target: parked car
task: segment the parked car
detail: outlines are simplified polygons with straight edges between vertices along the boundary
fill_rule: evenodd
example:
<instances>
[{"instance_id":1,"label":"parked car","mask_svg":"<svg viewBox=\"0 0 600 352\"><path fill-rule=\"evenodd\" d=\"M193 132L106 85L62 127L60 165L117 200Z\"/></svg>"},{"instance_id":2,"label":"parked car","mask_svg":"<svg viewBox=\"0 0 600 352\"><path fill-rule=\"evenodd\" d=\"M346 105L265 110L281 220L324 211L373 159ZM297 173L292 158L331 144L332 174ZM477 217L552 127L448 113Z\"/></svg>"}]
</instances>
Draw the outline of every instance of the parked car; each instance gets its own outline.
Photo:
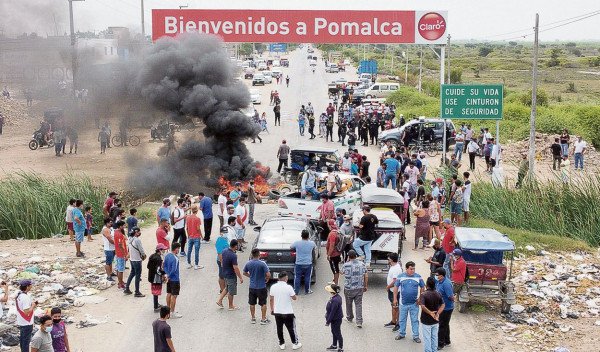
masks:
<instances>
[{"instance_id":1,"label":"parked car","mask_svg":"<svg viewBox=\"0 0 600 352\"><path fill-rule=\"evenodd\" d=\"M281 66L284 67L289 67L289 60L285 58L281 58L283 59L280 59Z\"/></svg>"},{"instance_id":2,"label":"parked car","mask_svg":"<svg viewBox=\"0 0 600 352\"><path fill-rule=\"evenodd\" d=\"M317 65L316 60L311 60L310 62L310 66L316 66Z\"/></svg>"},{"instance_id":3,"label":"parked car","mask_svg":"<svg viewBox=\"0 0 600 352\"><path fill-rule=\"evenodd\" d=\"M273 60L272 66L274 67L278 67L281 66L280 60Z\"/></svg>"},{"instance_id":4,"label":"parked car","mask_svg":"<svg viewBox=\"0 0 600 352\"><path fill-rule=\"evenodd\" d=\"M356 91L356 95L365 97L366 98L385 98L390 94L397 91L399 88L399 83L380 82L371 85L366 89L362 90L360 89Z\"/></svg>"},{"instance_id":5,"label":"parked car","mask_svg":"<svg viewBox=\"0 0 600 352\"><path fill-rule=\"evenodd\" d=\"M408 128L409 138L409 145L416 144L418 140L424 143L442 143L443 139L443 130L444 120L439 118L432 118L420 117L417 119L409 120L406 124L400 127L387 130L384 131L379 134L379 142L382 144L390 140L394 146L398 146L402 144L402 140L403 132ZM446 120L447 138L447 144L450 145L454 144L454 137L456 133L455 126L451 120Z\"/></svg>"},{"instance_id":6,"label":"parked car","mask_svg":"<svg viewBox=\"0 0 600 352\"><path fill-rule=\"evenodd\" d=\"M253 86L258 85L265 85L265 76L261 73L257 73L256 75L255 73L252 79L252 84Z\"/></svg>"},{"instance_id":7,"label":"parked car","mask_svg":"<svg viewBox=\"0 0 600 352\"><path fill-rule=\"evenodd\" d=\"M244 79L252 79L254 75L255 70L254 69L254 68L249 67L244 70Z\"/></svg>"},{"instance_id":8,"label":"parked car","mask_svg":"<svg viewBox=\"0 0 600 352\"><path fill-rule=\"evenodd\" d=\"M261 94L259 90L257 89L250 89L250 94L251 102L254 104L261 104Z\"/></svg>"},{"instance_id":9,"label":"parked car","mask_svg":"<svg viewBox=\"0 0 600 352\"><path fill-rule=\"evenodd\" d=\"M284 272L294 273L295 267L296 252L290 248L294 242L301 240L301 232L306 229L309 233L309 240L314 242L316 246L313 252L313 267L311 283L316 283L316 270L317 260L320 256L321 241L320 238L320 228L314 224L305 219L294 218L290 217L274 217L264 221L263 225L255 227L254 230L258 232L256 239L253 244L252 249L256 248L260 251L259 258L267 264L271 273L271 278L275 280L279 278L279 273Z\"/></svg>"}]
</instances>

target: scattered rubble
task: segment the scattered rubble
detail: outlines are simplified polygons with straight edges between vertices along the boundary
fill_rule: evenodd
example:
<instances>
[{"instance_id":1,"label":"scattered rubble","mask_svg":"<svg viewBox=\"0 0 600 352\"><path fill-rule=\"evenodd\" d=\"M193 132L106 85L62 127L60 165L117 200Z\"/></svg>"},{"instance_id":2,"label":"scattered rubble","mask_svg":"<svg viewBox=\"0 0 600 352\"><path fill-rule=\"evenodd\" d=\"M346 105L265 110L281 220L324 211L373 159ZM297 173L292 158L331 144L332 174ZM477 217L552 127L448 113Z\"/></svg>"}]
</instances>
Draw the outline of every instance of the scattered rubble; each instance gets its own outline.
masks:
<instances>
[{"instance_id":1,"label":"scattered rubble","mask_svg":"<svg viewBox=\"0 0 600 352\"><path fill-rule=\"evenodd\" d=\"M29 124L30 115L29 114L25 102L19 100L11 99L10 100L0 97L0 112L5 118L5 125L20 126L22 122Z\"/></svg>"}]
</instances>

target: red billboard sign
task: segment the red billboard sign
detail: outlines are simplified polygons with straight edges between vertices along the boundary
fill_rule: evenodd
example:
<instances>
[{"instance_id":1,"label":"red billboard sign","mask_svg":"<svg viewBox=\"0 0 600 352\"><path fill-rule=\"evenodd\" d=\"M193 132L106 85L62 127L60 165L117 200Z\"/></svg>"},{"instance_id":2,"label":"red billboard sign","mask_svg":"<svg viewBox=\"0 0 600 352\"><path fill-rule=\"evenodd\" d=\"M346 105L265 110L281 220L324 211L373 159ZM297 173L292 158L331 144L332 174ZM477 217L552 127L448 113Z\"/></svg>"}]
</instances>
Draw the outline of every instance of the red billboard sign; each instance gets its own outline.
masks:
<instances>
[{"instance_id":1,"label":"red billboard sign","mask_svg":"<svg viewBox=\"0 0 600 352\"><path fill-rule=\"evenodd\" d=\"M445 41L444 35L447 30L447 11L364 11L342 10L338 11L290 10L230 10L156 9L152 11L153 41L164 36L173 37L183 33L196 32L217 35L227 42L328 43L380 43L431 44L441 43Z\"/></svg>"}]
</instances>

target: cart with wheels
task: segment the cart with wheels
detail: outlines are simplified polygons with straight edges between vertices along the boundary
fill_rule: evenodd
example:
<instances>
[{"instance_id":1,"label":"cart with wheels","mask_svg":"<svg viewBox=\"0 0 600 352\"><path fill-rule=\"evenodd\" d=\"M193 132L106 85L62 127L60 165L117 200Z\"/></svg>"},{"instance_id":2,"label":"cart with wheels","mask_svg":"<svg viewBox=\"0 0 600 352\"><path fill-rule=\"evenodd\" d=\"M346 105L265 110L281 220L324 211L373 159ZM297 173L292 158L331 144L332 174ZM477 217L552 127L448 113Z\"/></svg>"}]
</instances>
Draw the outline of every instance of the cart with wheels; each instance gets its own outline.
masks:
<instances>
[{"instance_id":1,"label":"cart with wheels","mask_svg":"<svg viewBox=\"0 0 600 352\"><path fill-rule=\"evenodd\" d=\"M501 303L501 311L505 313L509 312L510 306L516 303L514 284L511 282L515 245L507 236L493 229L457 227L456 232L457 245L462 251L464 260L466 261L468 273L468 281L458 293L458 310L462 313L466 312L471 299L499 299Z\"/></svg>"}]
</instances>

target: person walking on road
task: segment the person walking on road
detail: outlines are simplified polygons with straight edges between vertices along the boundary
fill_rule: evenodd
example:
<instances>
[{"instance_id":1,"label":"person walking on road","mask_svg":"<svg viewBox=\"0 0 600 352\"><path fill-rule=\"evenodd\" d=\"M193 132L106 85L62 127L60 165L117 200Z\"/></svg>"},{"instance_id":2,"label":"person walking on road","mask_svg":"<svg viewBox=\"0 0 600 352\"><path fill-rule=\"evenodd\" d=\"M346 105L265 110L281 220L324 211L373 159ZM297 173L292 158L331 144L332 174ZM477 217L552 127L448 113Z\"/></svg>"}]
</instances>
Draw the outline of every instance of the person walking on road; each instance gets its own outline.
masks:
<instances>
[{"instance_id":1,"label":"person walking on road","mask_svg":"<svg viewBox=\"0 0 600 352\"><path fill-rule=\"evenodd\" d=\"M338 285L340 270L341 255L344 247L345 247L344 236L343 234L339 233L337 224L335 220L329 218L328 223L330 231L328 236L326 246L327 256L330 267L333 274L333 278L332 283Z\"/></svg>"},{"instance_id":2,"label":"person walking on road","mask_svg":"<svg viewBox=\"0 0 600 352\"><path fill-rule=\"evenodd\" d=\"M480 148L475 139L471 139L468 143L466 148L469 156L469 169L472 171L476 170L475 169L475 161L478 151L479 153Z\"/></svg>"},{"instance_id":3,"label":"person walking on road","mask_svg":"<svg viewBox=\"0 0 600 352\"><path fill-rule=\"evenodd\" d=\"M444 304L444 308L442 312L439 316L438 348L441 349L451 344L450 335L450 322L454 306L454 292L452 282L446 277L447 273L444 268L439 268L436 273L437 275L436 289L442 296Z\"/></svg>"},{"instance_id":4,"label":"person walking on road","mask_svg":"<svg viewBox=\"0 0 600 352\"><path fill-rule=\"evenodd\" d=\"M171 328L167 321L171 316L171 311L168 307L164 306L160 308L160 318L154 321L152 325L153 330L154 342L154 352L175 352L175 348L172 339Z\"/></svg>"},{"instance_id":5,"label":"person walking on road","mask_svg":"<svg viewBox=\"0 0 600 352\"><path fill-rule=\"evenodd\" d=\"M281 105L278 103L277 102L275 106L273 109L275 117L275 121L274 126L278 126L277 125L281 126Z\"/></svg>"},{"instance_id":6,"label":"person walking on road","mask_svg":"<svg viewBox=\"0 0 600 352\"><path fill-rule=\"evenodd\" d=\"M286 87L289 87L289 83L290 79L289 76L286 76L285 80L286 82Z\"/></svg>"},{"instance_id":7,"label":"person walking on road","mask_svg":"<svg viewBox=\"0 0 600 352\"><path fill-rule=\"evenodd\" d=\"M294 277L294 290L296 294L299 294L300 286L302 279L304 279L304 291L306 295L314 293L310 288L313 266L313 252L316 246L314 242L309 239L309 232L306 230L302 230L301 235L301 240L294 242L291 246L291 250L296 252L295 258Z\"/></svg>"},{"instance_id":8,"label":"person walking on road","mask_svg":"<svg viewBox=\"0 0 600 352\"><path fill-rule=\"evenodd\" d=\"M435 279L432 277L428 277L426 283L426 291L422 293L419 299L419 305L421 308L421 313L420 320L422 328L424 344L424 352L437 352L438 348L439 320L440 316L443 312L445 307L443 299L439 292L436 291L435 286Z\"/></svg>"},{"instance_id":9,"label":"person walking on road","mask_svg":"<svg viewBox=\"0 0 600 352\"><path fill-rule=\"evenodd\" d=\"M243 281L243 277L238 266L238 260L236 252L238 248L238 241L234 239L235 240L231 240L229 248L224 250L221 254L221 260L222 270L225 281L226 288L220 294L216 303L220 308L224 308L222 301L226 295L228 299L228 310L230 311L239 310L239 307L234 305L234 296L237 295L237 277L242 285Z\"/></svg>"},{"instance_id":10,"label":"person walking on road","mask_svg":"<svg viewBox=\"0 0 600 352\"><path fill-rule=\"evenodd\" d=\"M167 294L166 301L167 305L171 310L173 318L180 318L183 316L175 311L177 298L180 293L180 277L178 252L180 252L181 244L175 241L171 246L171 252L165 256L163 266L167 279L167 288L166 290Z\"/></svg>"},{"instance_id":11,"label":"person walking on road","mask_svg":"<svg viewBox=\"0 0 600 352\"><path fill-rule=\"evenodd\" d=\"M358 328L362 328L363 319L362 312L362 301L364 292L366 292L368 288L368 278L367 269L362 261L358 260L356 251L350 250L348 253L349 260L343 265L344 281L344 294L346 302L346 318L348 322L352 322L355 316L353 310L353 302L356 308L356 325Z\"/></svg>"},{"instance_id":12,"label":"person walking on road","mask_svg":"<svg viewBox=\"0 0 600 352\"><path fill-rule=\"evenodd\" d=\"M420 275L415 272L415 263L411 261L406 263L406 271L398 276L394 286L394 305L398 305L399 298L401 299L401 303L399 314L399 325L398 336L394 339L399 340L404 339L406 335L407 320L407 316L410 315L413 342L421 343L419 336L419 321L418 319L419 307L417 303L419 294L423 292L425 284Z\"/></svg>"},{"instance_id":13,"label":"person walking on road","mask_svg":"<svg viewBox=\"0 0 600 352\"><path fill-rule=\"evenodd\" d=\"M341 288L336 284L330 284L324 287L326 291L332 295L326 306L326 326L330 326L333 339L332 344L325 349L328 351L332 351L343 352L343 337L341 331L341 326L343 318L342 299L339 293Z\"/></svg>"},{"instance_id":14,"label":"person walking on road","mask_svg":"<svg viewBox=\"0 0 600 352\"><path fill-rule=\"evenodd\" d=\"M267 265L265 262L259 259L260 252L258 248L254 248L251 253L252 259L246 263L243 269L243 275L250 278L249 289L249 300L251 319L252 324L256 324L255 310L257 302L261 309L261 317L260 324L265 325L270 322L267 318L267 305L266 307L268 292L267 293L266 283L271 279L271 274Z\"/></svg>"},{"instance_id":15,"label":"person walking on road","mask_svg":"<svg viewBox=\"0 0 600 352\"><path fill-rule=\"evenodd\" d=\"M282 351L286 348L283 331L283 325L287 328L292 344L292 349L296 350L302 347L302 344L300 343L296 332L295 317L292 304L292 300L297 300L297 296L293 288L287 283L288 279L288 274L285 272L281 272L277 283L271 286L270 291L270 308L271 314L275 316L275 320L276 324L279 347Z\"/></svg>"},{"instance_id":16,"label":"person walking on road","mask_svg":"<svg viewBox=\"0 0 600 352\"><path fill-rule=\"evenodd\" d=\"M285 172L285 168L289 167L288 166L288 160L290 152L290 148L287 144L286 140L284 139L278 150L277 155L279 162L277 170L277 173L281 173L283 167L283 171Z\"/></svg>"},{"instance_id":17,"label":"person walking on road","mask_svg":"<svg viewBox=\"0 0 600 352\"><path fill-rule=\"evenodd\" d=\"M125 285L124 294L131 294L130 287L131 282L135 279L134 285L135 289L135 297L142 298L146 296L140 292L140 285L142 270L142 263L146 256L142 243L139 237L141 236L141 230L137 227L133 227L128 242L128 246L130 249L130 260L131 270Z\"/></svg>"}]
</instances>

